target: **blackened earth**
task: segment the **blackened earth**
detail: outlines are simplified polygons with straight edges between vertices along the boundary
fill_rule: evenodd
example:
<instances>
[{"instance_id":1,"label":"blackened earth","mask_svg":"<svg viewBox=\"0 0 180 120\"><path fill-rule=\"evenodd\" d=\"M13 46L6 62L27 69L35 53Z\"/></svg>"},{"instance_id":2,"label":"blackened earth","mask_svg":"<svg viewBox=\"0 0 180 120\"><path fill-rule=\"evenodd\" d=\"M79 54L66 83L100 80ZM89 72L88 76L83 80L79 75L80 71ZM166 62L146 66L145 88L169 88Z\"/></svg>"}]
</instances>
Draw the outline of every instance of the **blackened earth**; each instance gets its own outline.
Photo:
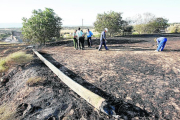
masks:
<instances>
[{"instance_id":1,"label":"blackened earth","mask_svg":"<svg viewBox=\"0 0 180 120\"><path fill-rule=\"evenodd\" d=\"M54 64L58 68L71 78L88 89L103 97L111 104L115 107L115 111L121 117L118 119L180 119L180 63L179 59L180 55L179 51L180 35L172 35L165 34L168 40L163 52L155 52L156 46L154 42L154 36L140 36L116 37L107 39L107 45L110 50L106 51L103 46L102 51L97 50L99 43L99 39L93 39L93 47L89 49L85 43L85 50L76 50L74 49L72 40L68 40L50 44L43 48L39 49L44 57ZM69 88L47 67L37 58L29 64L23 66L19 66L6 84L7 85L0 88L1 98L0 104L13 102L14 104L18 105L16 119L30 120L41 119L80 119L86 119L90 120L97 119L115 119L114 117L108 116L96 110L84 100ZM41 76L46 78L44 82L30 87L26 85L26 81L33 76Z\"/></svg>"}]
</instances>

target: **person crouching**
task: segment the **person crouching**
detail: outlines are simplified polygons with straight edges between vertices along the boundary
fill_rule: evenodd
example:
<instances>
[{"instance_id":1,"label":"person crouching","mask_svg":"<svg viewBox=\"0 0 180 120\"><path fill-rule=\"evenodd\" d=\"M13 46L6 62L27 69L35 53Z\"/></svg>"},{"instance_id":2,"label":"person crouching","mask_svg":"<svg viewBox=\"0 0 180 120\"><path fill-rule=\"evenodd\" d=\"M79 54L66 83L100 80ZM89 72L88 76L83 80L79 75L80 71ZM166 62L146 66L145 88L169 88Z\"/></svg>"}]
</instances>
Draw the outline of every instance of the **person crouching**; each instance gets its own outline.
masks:
<instances>
[{"instance_id":1,"label":"person crouching","mask_svg":"<svg viewBox=\"0 0 180 120\"><path fill-rule=\"evenodd\" d=\"M164 37L161 37L153 39L157 42L157 49L155 51L159 52L157 51L163 51L164 48L166 44L167 40L168 39Z\"/></svg>"}]
</instances>

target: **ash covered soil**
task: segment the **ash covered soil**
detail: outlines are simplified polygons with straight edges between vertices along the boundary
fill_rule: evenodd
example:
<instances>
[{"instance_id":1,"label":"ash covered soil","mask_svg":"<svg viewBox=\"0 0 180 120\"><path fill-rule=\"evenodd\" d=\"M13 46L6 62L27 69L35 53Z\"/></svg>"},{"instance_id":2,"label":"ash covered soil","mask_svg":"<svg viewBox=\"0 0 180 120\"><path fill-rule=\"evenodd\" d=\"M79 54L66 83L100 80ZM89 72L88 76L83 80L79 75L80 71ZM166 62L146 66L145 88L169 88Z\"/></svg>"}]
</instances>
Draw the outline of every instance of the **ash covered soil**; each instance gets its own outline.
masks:
<instances>
[{"instance_id":1,"label":"ash covered soil","mask_svg":"<svg viewBox=\"0 0 180 120\"><path fill-rule=\"evenodd\" d=\"M104 98L115 107L115 111L121 117L118 119L124 119L126 120L131 119L135 120L140 119L175 119L173 120L180 119L180 50L179 46L180 42L180 35L166 35L168 40L165 47L164 51L160 52L155 52L156 46L154 42L154 36L128 37L121 37L109 38L107 43L108 51L102 48L102 51L98 51L97 48L99 44L99 40L93 39L93 44L92 48L88 48L85 40L85 50L76 50L74 49L72 40L68 40L50 44L40 50L43 56L68 76L83 86ZM91 120L96 119L116 119L100 112L95 109L79 96L70 89L50 70L37 58L35 56L35 60L28 64L19 66L13 70L9 70L10 77L6 85L0 88L1 98L0 104L7 103L12 104L12 106L16 106L16 115L14 119L30 120L43 119L41 120L62 119L66 120L71 119ZM26 81L33 76L40 76L45 78L45 81L31 86L26 85Z\"/></svg>"},{"instance_id":2,"label":"ash covered soil","mask_svg":"<svg viewBox=\"0 0 180 120\"><path fill-rule=\"evenodd\" d=\"M67 42L67 44L54 46L53 45L43 49L48 52L49 52L50 56L49 61L56 61L62 65L59 69L66 73L71 78L97 94L107 99L112 98L117 102L122 101L138 107L147 112L151 112L157 119L180 119L180 50L179 46L180 40L180 36L174 36L166 35L168 40L166 45L164 51L160 52L155 52L156 46L154 42L154 37L149 36L135 37L125 37L109 38L107 44L109 50L107 51L103 48L101 52L94 48L97 48L99 44L99 40L93 40L93 48L89 48L85 47L85 50L75 50L71 41ZM131 113L126 110L123 105L118 108L116 112L125 118L129 118L130 119L134 118L132 114L137 111L132 109ZM91 87L89 86L94 86L95 88Z\"/></svg>"}]
</instances>

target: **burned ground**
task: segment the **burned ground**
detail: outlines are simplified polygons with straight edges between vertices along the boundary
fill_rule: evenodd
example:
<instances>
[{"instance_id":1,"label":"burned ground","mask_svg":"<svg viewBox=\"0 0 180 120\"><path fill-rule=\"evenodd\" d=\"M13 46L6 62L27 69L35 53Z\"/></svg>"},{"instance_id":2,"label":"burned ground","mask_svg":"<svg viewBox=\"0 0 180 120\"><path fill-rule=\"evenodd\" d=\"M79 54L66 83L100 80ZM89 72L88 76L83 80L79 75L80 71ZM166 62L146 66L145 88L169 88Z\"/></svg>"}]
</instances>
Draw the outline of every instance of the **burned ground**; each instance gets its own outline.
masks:
<instances>
[{"instance_id":1,"label":"burned ground","mask_svg":"<svg viewBox=\"0 0 180 120\"><path fill-rule=\"evenodd\" d=\"M5 57L10 54L14 52L16 52L25 48L25 46L28 46L24 44L0 44L0 58L3 57Z\"/></svg>"},{"instance_id":2,"label":"burned ground","mask_svg":"<svg viewBox=\"0 0 180 120\"><path fill-rule=\"evenodd\" d=\"M115 101L119 100L141 108L141 109L151 113L158 119L180 119L180 108L179 104L180 96L180 89L179 82L180 84L179 49L180 37L167 35L168 41L165 48L163 52L155 52L156 46L154 42L154 37L120 37L112 38L108 39L107 45L110 50L109 51L103 50L98 52L97 48L100 40L93 40L93 48L85 48L85 50L74 50L72 42L67 44L55 47L51 46L43 49L50 53L53 60L61 64L61 66L59 69L63 71L74 80L86 87L97 94L101 96ZM124 112L121 108L117 108L117 113L119 109L119 114ZM126 116L130 119L133 118L130 114ZM92 87L87 87L89 86L95 86L96 90ZM73 70L73 74L71 73Z\"/></svg>"},{"instance_id":3,"label":"burned ground","mask_svg":"<svg viewBox=\"0 0 180 120\"><path fill-rule=\"evenodd\" d=\"M106 99L111 104L115 106L115 110L121 119L180 119L180 67L179 63L180 49L178 43L180 43L180 36L176 35L175 36L165 35L168 39L166 46L163 52L155 52L156 45L153 40L155 36L117 37L108 39L107 45L110 50L106 51L103 47L102 51L97 50L99 43L99 39L93 39L93 47L89 48L85 47L85 50L74 50L72 40L68 40L56 43L49 44L45 47L39 50L46 52L42 55L68 76L83 86ZM16 118L24 120L28 119L32 120L37 119L50 119L54 118L67 120L68 119L116 119L106 115L96 110L84 100L69 88L51 71L39 60L36 58L32 62L26 65L17 67L13 75L9 78L9 82L4 86L0 88L1 94L1 100L0 104L13 102L17 107L17 113ZM45 81L34 86L29 87L26 82L31 76L40 76L45 78ZM27 107L31 108L29 111Z\"/></svg>"}]
</instances>

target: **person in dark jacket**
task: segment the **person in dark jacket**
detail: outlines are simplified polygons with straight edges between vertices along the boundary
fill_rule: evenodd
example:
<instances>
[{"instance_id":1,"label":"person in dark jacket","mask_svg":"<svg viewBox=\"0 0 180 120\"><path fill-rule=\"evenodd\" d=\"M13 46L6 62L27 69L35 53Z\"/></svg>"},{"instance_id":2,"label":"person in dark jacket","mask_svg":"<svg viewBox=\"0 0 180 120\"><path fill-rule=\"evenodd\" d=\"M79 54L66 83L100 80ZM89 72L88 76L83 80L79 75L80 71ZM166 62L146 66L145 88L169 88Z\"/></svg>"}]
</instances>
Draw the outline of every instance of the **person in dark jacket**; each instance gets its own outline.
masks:
<instances>
[{"instance_id":1,"label":"person in dark jacket","mask_svg":"<svg viewBox=\"0 0 180 120\"><path fill-rule=\"evenodd\" d=\"M108 30L106 27L103 32L102 30L102 32L100 38L100 43L98 51L99 50L100 52L102 45L104 45L105 49L108 50L109 50L106 45L106 33Z\"/></svg>"},{"instance_id":2,"label":"person in dark jacket","mask_svg":"<svg viewBox=\"0 0 180 120\"><path fill-rule=\"evenodd\" d=\"M74 46L77 51L78 48L78 44L77 35L76 34L77 30L75 30L73 34L73 37L74 41L73 39Z\"/></svg>"}]
</instances>

